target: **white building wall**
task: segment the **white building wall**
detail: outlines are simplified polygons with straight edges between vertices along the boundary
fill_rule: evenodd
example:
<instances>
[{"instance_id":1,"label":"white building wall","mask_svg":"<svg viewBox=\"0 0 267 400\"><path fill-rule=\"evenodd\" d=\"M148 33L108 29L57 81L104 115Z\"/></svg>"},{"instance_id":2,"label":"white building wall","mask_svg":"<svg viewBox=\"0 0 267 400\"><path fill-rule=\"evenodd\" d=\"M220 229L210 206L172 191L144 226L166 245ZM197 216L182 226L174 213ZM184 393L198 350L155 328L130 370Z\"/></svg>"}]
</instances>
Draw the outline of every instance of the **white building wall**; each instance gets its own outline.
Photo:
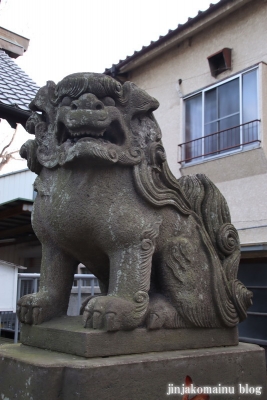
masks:
<instances>
[{"instance_id":1,"label":"white building wall","mask_svg":"<svg viewBox=\"0 0 267 400\"><path fill-rule=\"evenodd\" d=\"M29 200L33 200L33 184L36 177L36 174L35 174L29 170L23 170L19 171L0 176L0 204L19 198L21 198Z\"/></svg>"},{"instance_id":2,"label":"white building wall","mask_svg":"<svg viewBox=\"0 0 267 400\"><path fill-rule=\"evenodd\" d=\"M160 101L160 108L155 111L155 115L163 132L163 143L165 147L170 167L176 178L181 175L180 166L178 162L178 145L184 141L183 101L181 97L218 82L260 62L260 85L266 81L266 68L267 61L266 38L267 2L262 0L252 0L241 8L214 24L210 25L184 41L132 71L128 78ZM232 68L215 77L211 75L207 57L219 51L225 47L232 48ZM266 89L260 86L261 116L262 121L266 120L267 108ZM178 84L178 79L182 79L182 85Z\"/></svg>"},{"instance_id":3,"label":"white building wall","mask_svg":"<svg viewBox=\"0 0 267 400\"><path fill-rule=\"evenodd\" d=\"M267 54L266 39L267 1L259 0L247 1L238 9L212 25L208 25L175 46L131 71L129 78L139 86L146 90L160 102L160 106L155 115L163 132L163 143L166 150L168 163L175 176L202 173L206 174L219 188L227 200L231 213L233 222L239 230L242 244L267 242L267 209L266 205L267 187ZM183 166L178 163L178 144L185 142L184 127L184 115L183 98L208 86L213 85L255 65L259 65L259 98L260 138L261 142L260 147L253 150L240 152L236 154L229 154L220 158ZM232 48L232 68L214 77L211 74L207 58L226 47ZM179 79L183 80L181 85L177 84Z\"/></svg>"}]
</instances>

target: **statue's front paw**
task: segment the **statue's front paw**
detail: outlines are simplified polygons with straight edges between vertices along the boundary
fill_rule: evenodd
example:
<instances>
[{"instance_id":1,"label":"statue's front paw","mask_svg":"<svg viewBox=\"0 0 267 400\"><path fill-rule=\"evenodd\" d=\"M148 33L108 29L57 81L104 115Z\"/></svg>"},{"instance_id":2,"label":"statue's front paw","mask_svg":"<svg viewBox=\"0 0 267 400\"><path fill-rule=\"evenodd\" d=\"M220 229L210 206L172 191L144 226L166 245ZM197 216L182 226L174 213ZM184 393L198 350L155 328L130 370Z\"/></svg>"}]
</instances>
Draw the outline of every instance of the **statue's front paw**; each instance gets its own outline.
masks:
<instances>
[{"instance_id":1,"label":"statue's front paw","mask_svg":"<svg viewBox=\"0 0 267 400\"><path fill-rule=\"evenodd\" d=\"M40 324L45 321L49 320L55 316L59 315L57 304L47 293L38 292L24 296L18 301L17 310L17 314L20 322L28 324Z\"/></svg>"},{"instance_id":2,"label":"statue's front paw","mask_svg":"<svg viewBox=\"0 0 267 400\"><path fill-rule=\"evenodd\" d=\"M83 315L84 327L87 327L97 329L103 329L107 331L130 330L135 328L141 325L145 317L148 306L148 300L149 302L148 294L140 291L135 294L133 301L131 301L118 297L112 296L96 297L90 300L85 308Z\"/></svg>"}]
</instances>

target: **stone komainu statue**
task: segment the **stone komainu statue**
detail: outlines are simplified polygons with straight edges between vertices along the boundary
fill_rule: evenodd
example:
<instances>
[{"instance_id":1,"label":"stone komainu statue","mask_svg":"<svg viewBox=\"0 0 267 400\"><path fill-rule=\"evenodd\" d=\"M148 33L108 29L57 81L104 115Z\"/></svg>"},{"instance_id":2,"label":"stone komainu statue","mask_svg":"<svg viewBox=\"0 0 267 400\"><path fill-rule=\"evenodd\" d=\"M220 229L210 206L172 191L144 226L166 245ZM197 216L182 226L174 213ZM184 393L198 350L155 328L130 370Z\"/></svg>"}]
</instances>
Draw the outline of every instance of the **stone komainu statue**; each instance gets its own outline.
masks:
<instances>
[{"instance_id":1,"label":"stone komainu statue","mask_svg":"<svg viewBox=\"0 0 267 400\"><path fill-rule=\"evenodd\" d=\"M42 256L40 292L20 298L18 312L21 322L37 324L66 313L75 270L79 263L83 263L99 280L102 296L90 298L83 312L84 326L111 331L133 329L139 326L145 326L149 329L195 327L233 327L246 317L246 311L250 304L252 295L237 278L240 255L240 246L237 231L231 223L229 210L224 198L216 187L205 175L185 176L177 180L170 172L161 140L161 131L152 113L159 105L157 101L131 82L127 82L122 85L110 77L93 73L78 73L66 77L56 85L52 81L40 89L30 106L33 112L27 123L27 129L36 139L27 141L21 148L21 156L27 159L29 168L38 175L34 184L37 192L32 219L33 228L42 245Z\"/></svg>"}]
</instances>

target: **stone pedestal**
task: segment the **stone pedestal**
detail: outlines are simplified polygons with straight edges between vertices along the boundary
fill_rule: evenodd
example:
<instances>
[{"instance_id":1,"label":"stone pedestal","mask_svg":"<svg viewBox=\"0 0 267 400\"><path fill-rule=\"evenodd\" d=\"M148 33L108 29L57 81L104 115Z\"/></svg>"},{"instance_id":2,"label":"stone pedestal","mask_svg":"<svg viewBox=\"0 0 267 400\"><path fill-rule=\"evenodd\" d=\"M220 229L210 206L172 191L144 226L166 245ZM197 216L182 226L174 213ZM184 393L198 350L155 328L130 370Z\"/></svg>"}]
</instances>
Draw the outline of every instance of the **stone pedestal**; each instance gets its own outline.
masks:
<instances>
[{"instance_id":1,"label":"stone pedestal","mask_svg":"<svg viewBox=\"0 0 267 400\"><path fill-rule=\"evenodd\" d=\"M89 329L84 329L81 316L74 317L66 316L53 319L40 325L27 325L22 324L20 340L22 344L49 350L61 352L89 358L143 353L202 348L218 347L223 346L233 346L238 344L238 333L237 328L213 329L202 328L186 329L162 329L149 331L144 328L137 329L129 331L105 332L101 330Z\"/></svg>"},{"instance_id":2,"label":"stone pedestal","mask_svg":"<svg viewBox=\"0 0 267 400\"><path fill-rule=\"evenodd\" d=\"M217 391L217 394L210 394L210 400L243 400L267 399L265 361L263 349L254 345L241 343L237 346L191 350L170 351L107 357L86 358L45 350L23 345L5 345L0 347L0 398L6 400L96 400L127 400L160 400L171 397L181 399L181 391L187 375L191 377L193 381L192 392L196 391L197 386L212 392ZM190 398L195 397L193 393Z\"/></svg>"}]
</instances>

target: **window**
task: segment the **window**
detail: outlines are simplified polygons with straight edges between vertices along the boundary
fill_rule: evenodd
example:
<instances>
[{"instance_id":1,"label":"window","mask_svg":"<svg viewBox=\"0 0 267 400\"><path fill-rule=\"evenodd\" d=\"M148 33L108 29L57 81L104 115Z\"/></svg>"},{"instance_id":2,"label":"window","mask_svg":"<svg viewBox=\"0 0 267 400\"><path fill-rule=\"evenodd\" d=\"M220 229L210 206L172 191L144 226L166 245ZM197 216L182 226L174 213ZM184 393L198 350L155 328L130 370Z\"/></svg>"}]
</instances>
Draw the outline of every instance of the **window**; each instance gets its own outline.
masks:
<instances>
[{"instance_id":1,"label":"window","mask_svg":"<svg viewBox=\"0 0 267 400\"><path fill-rule=\"evenodd\" d=\"M242 149L244 146L258 141L258 110L257 69L253 69L205 90L185 99L185 143L181 144L182 152L182 162L189 162L193 160L200 160Z\"/></svg>"},{"instance_id":2,"label":"window","mask_svg":"<svg viewBox=\"0 0 267 400\"><path fill-rule=\"evenodd\" d=\"M253 305L248 310L248 318L239 325L240 342L241 341L267 346L267 339L266 335L267 329L267 262L266 258L245 259L241 259L238 275L238 279L250 290L253 292Z\"/></svg>"}]
</instances>

